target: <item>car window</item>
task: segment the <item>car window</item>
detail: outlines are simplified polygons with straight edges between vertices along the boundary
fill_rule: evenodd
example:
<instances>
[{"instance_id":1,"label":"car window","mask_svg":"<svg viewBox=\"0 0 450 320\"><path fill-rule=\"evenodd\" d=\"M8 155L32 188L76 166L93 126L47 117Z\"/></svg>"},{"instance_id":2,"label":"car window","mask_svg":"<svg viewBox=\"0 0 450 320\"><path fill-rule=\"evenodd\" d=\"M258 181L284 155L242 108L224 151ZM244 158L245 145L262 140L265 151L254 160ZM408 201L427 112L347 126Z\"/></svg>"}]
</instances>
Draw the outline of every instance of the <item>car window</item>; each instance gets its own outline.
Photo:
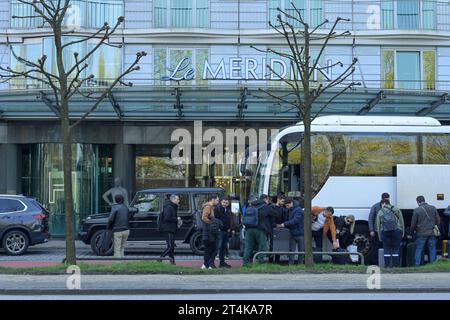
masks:
<instances>
[{"instance_id":1,"label":"car window","mask_svg":"<svg viewBox=\"0 0 450 320\"><path fill-rule=\"evenodd\" d=\"M189 193L181 193L176 195L179 195L180 201L178 209L178 213L190 213L190 204ZM165 196L165 200L166 202L170 201L170 195L172 194L166 194Z\"/></svg>"},{"instance_id":2,"label":"car window","mask_svg":"<svg viewBox=\"0 0 450 320\"><path fill-rule=\"evenodd\" d=\"M196 209L201 209L203 203L205 203L210 195L217 195L217 193L197 193L199 194L194 194L193 198L194 200L194 205Z\"/></svg>"},{"instance_id":3,"label":"car window","mask_svg":"<svg viewBox=\"0 0 450 320\"><path fill-rule=\"evenodd\" d=\"M137 199L134 205L134 207L138 209L138 212L159 212L160 210L160 199L159 194L155 193L140 193L137 195Z\"/></svg>"},{"instance_id":4,"label":"car window","mask_svg":"<svg viewBox=\"0 0 450 320\"><path fill-rule=\"evenodd\" d=\"M0 213L3 213L8 212L7 207L7 199L0 199Z\"/></svg>"},{"instance_id":5,"label":"car window","mask_svg":"<svg viewBox=\"0 0 450 320\"><path fill-rule=\"evenodd\" d=\"M19 211L23 211L25 208L25 207L20 201L12 199L0 199L0 213L13 212Z\"/></svg>"}]
</instances>

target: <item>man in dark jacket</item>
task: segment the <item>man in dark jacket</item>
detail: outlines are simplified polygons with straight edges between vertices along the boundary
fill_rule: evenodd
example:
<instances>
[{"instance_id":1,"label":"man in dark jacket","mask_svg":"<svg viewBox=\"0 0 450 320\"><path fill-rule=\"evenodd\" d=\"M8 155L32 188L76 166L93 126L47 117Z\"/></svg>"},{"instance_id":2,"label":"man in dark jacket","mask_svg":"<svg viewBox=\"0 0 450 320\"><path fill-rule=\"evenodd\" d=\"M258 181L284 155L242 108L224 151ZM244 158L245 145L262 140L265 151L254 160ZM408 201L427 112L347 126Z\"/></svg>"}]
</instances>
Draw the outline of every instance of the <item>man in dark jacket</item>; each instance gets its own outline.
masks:
<instances>
[{"instance_id":1,"label":"man in dark jacket","mask_svg":"<svg viewBox=\"0 0 450 320\"><path fill-rule=\"evenodd\" d=\"M251 207L257 208L258 212L258 226L246 226L245 241L245 247L243 260L245 265L249 263L254 250L261 251L267 251L267 237L272 230L272 219L276 218L276 213L274 209L269 205L269 197L265 194L261 195L259 200L254 199L251 203ZM258 261L262 262L264 257L260 256ZM249 209L248 208L246 214L247 214Z\"/></svg>"},{"instance_id":2,"label":"man in dark jacket","mask_svg":"<svg viewBox=\"0 0 450 320\"><path fill-rule=\"evenodd\" d=\"M282 228L286 227L290 230L290 234L289 251L291 252L300 251L304 251L304 213L301 207L293 202L293 198L286 198L285 201L286 208L288 209L288 216L287 221L277 226ZM289 259L289 264L294 264L294 256L290 254ZM298 263L301 264L303 263L303 255L298 255Z\"/></svg>"},{"instance_id":3,"label":"man in dark jacket","mask_svg":"<svg viewBox=\"0 0 450 320\"><path fill-rule=\"evenodd\" d=\"M166 234L167 249L161 254L161 257L164 257L168 255L171 259L171 263L174 264L174 255L175 241L175 237L178 227L178 222L179 218L177 216L178 206L180 202L180 199L178 195L171 195L163 210L162 221L162 232Z\"/></svg>"},{"instance_id":4,"label":"man in dark jacket","mask_svg":"<svg viewBox=\"0 0 450 320\"><path fill-rule=\"evenodd\" d=\"M440 218L436 208L433 206L426 203L424 196L418 196L416 200L419 206L413 211L413 215L410 228L412 232L416 232L417 237L416 238L415 265L419 267L426 242L428 244L429 262L434 262L436 259L436 249L437 237L434 236L433 230L435 225L440 226Z\"/></svg>"},{"instance_id":5,"label":"man in dark jacket","mask_svg":"<svg viewBox=\"0 0 450 320\"><path fill-rule=\"evenodd\" d=\"M376 223L376 218L378 213L381 209L381 201L386 200L384 199L390 200L390 194L385 192L381 196L381 200L372 206L369 215L368 222L371 240L371 250L369 256L369 263L376 265L378 264L378 250L381 246L380 235L377 234L375 229Z\"/></svg>"},{"instance_id":6,"label":"man in dark jacket","mask_svg":"<svg viewBox=\"0 0 450 320\"><path fill-rule=\"evenodd\" d=\"M214 255L214 258L219 250L219 258L220 262L219 267L230 268L230 266L225 261L225 254L227 247L229 239L229 235L231 228L232 218L232 214L230 206L230 197L223 197L220 202L219 206L215 207L214 212L216 218L222 221L222 224L220 228L220 231L217 243L217 249Z\"/></svg>"},{"instance_id":7,"label":"man in dark jacket","mask_svg":"<svg viewBox=\"0 0 450 320\"><path fill-rule=\"evenodd\" d=\"M116 195L114 199L116 204L113 205L111 211L108 221L108 229L112 229L113 233L114 241L113 240L114 248L114 258L124 258L124 248L129 235L129 220L134 212L129 209L124 203L124 197L121 195Z\"/></svg>"}]
</instances>

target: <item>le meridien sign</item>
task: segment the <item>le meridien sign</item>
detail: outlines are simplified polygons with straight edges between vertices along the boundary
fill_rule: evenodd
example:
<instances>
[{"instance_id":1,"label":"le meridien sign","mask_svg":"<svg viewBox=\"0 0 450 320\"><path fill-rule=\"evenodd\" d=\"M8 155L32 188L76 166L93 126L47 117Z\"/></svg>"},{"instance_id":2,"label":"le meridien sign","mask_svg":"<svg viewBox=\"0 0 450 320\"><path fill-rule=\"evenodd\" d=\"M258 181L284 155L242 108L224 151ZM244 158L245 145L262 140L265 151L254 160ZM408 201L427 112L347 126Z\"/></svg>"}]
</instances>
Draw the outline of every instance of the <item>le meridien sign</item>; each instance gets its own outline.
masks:
<instances>
[{"instance_id":1,"label":"le meridien sign","mask_svg":"<svg viewBox=\"0 0 450 320\"><path fill-rule=\"evenodd\" d=\"M207 59L204 60L201 78L203 80L271 80L275 81L288 78L294 81L295 75L293 68L287 64L284 60L277 58L268 59L263 58L259 61L254 58L249 58L233 57L229 59L226 67L224 58L216 65L211 65ZM197 79L196 69L192 65L190 57L185 57L176 64L175 69L169 69L170 74L167 76L162 76L160 80L167 81L172 81L193 80ZM313 80L317 80L319 73L322 74L325 81L331 81L332 77L332 61L328 60L325 68L318 63L313 75ZM267 65L273 70L276 70L277 74L271 72ZM301 79L301 75L299 71L296 79Z\"/></svg>"}]
</instances>

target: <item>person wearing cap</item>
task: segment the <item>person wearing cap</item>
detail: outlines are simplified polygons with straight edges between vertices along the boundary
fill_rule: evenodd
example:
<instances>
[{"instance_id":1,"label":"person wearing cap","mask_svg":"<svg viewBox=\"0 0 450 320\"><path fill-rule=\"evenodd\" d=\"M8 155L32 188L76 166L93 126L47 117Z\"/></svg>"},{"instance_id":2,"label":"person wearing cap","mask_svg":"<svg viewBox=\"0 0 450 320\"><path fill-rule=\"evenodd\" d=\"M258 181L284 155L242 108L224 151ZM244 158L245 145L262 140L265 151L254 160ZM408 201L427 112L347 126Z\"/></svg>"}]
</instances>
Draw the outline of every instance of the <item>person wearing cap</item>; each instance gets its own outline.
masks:
<instances>
[{"instance_id":1,"label":"person wearing cap","mask_svg":"<svg viewBox=\"0 0 450 320\"><path fill-rule=\"evenodd\" d=\"M323 238L327 236L332 243L334 249L339 248L339 244L337 240L336 233L336 227L333 220L334 208L332 207L328 207L324 208L319 206L313 206L311 210L313 216L312 231L312 235L316 245L316 251L322 251L323 247ZM322 262L322 255L318 255L314 257L316 262Z\"/></svg>"}]
</instances>

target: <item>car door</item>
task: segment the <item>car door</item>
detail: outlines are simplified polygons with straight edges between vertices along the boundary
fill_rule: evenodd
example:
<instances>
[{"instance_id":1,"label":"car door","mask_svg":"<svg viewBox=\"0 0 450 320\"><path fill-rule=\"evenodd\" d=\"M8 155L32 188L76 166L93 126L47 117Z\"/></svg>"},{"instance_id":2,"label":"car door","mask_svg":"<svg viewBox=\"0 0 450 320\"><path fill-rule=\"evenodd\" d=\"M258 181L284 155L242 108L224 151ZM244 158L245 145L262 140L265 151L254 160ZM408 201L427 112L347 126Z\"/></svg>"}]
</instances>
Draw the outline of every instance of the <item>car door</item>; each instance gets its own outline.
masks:
<instances>
[{"instance_id":1,"label":"car door","mask_svg":"<svg viewBox=\"0 0 450 320\"><path fill-rule=\"evenodd\" d=\"M176 195L180 196L180 202L178 208L177 216L181 218L182 222L182 226L178 230L176 236L176 240L183 240L188 230L192 223L192 209L191 211L192 206L191 193L180 193ZM171 194L164 194L165 201L170 201L169 199Z\"/></svg>"},{"instance_id":2,"label":"car door","mask_svg":"<svg viewBox=\"0 0 450 320\"><path fill-rule=\"evenodd\" d=\"M145 241L158 240L161 236L157 229L157 218L162 209L161 193L152 193L140 192L135 197L131 206L138 210L129 221L130 227L130 232L129 241Z\"/></svg>"}]
</instances>

